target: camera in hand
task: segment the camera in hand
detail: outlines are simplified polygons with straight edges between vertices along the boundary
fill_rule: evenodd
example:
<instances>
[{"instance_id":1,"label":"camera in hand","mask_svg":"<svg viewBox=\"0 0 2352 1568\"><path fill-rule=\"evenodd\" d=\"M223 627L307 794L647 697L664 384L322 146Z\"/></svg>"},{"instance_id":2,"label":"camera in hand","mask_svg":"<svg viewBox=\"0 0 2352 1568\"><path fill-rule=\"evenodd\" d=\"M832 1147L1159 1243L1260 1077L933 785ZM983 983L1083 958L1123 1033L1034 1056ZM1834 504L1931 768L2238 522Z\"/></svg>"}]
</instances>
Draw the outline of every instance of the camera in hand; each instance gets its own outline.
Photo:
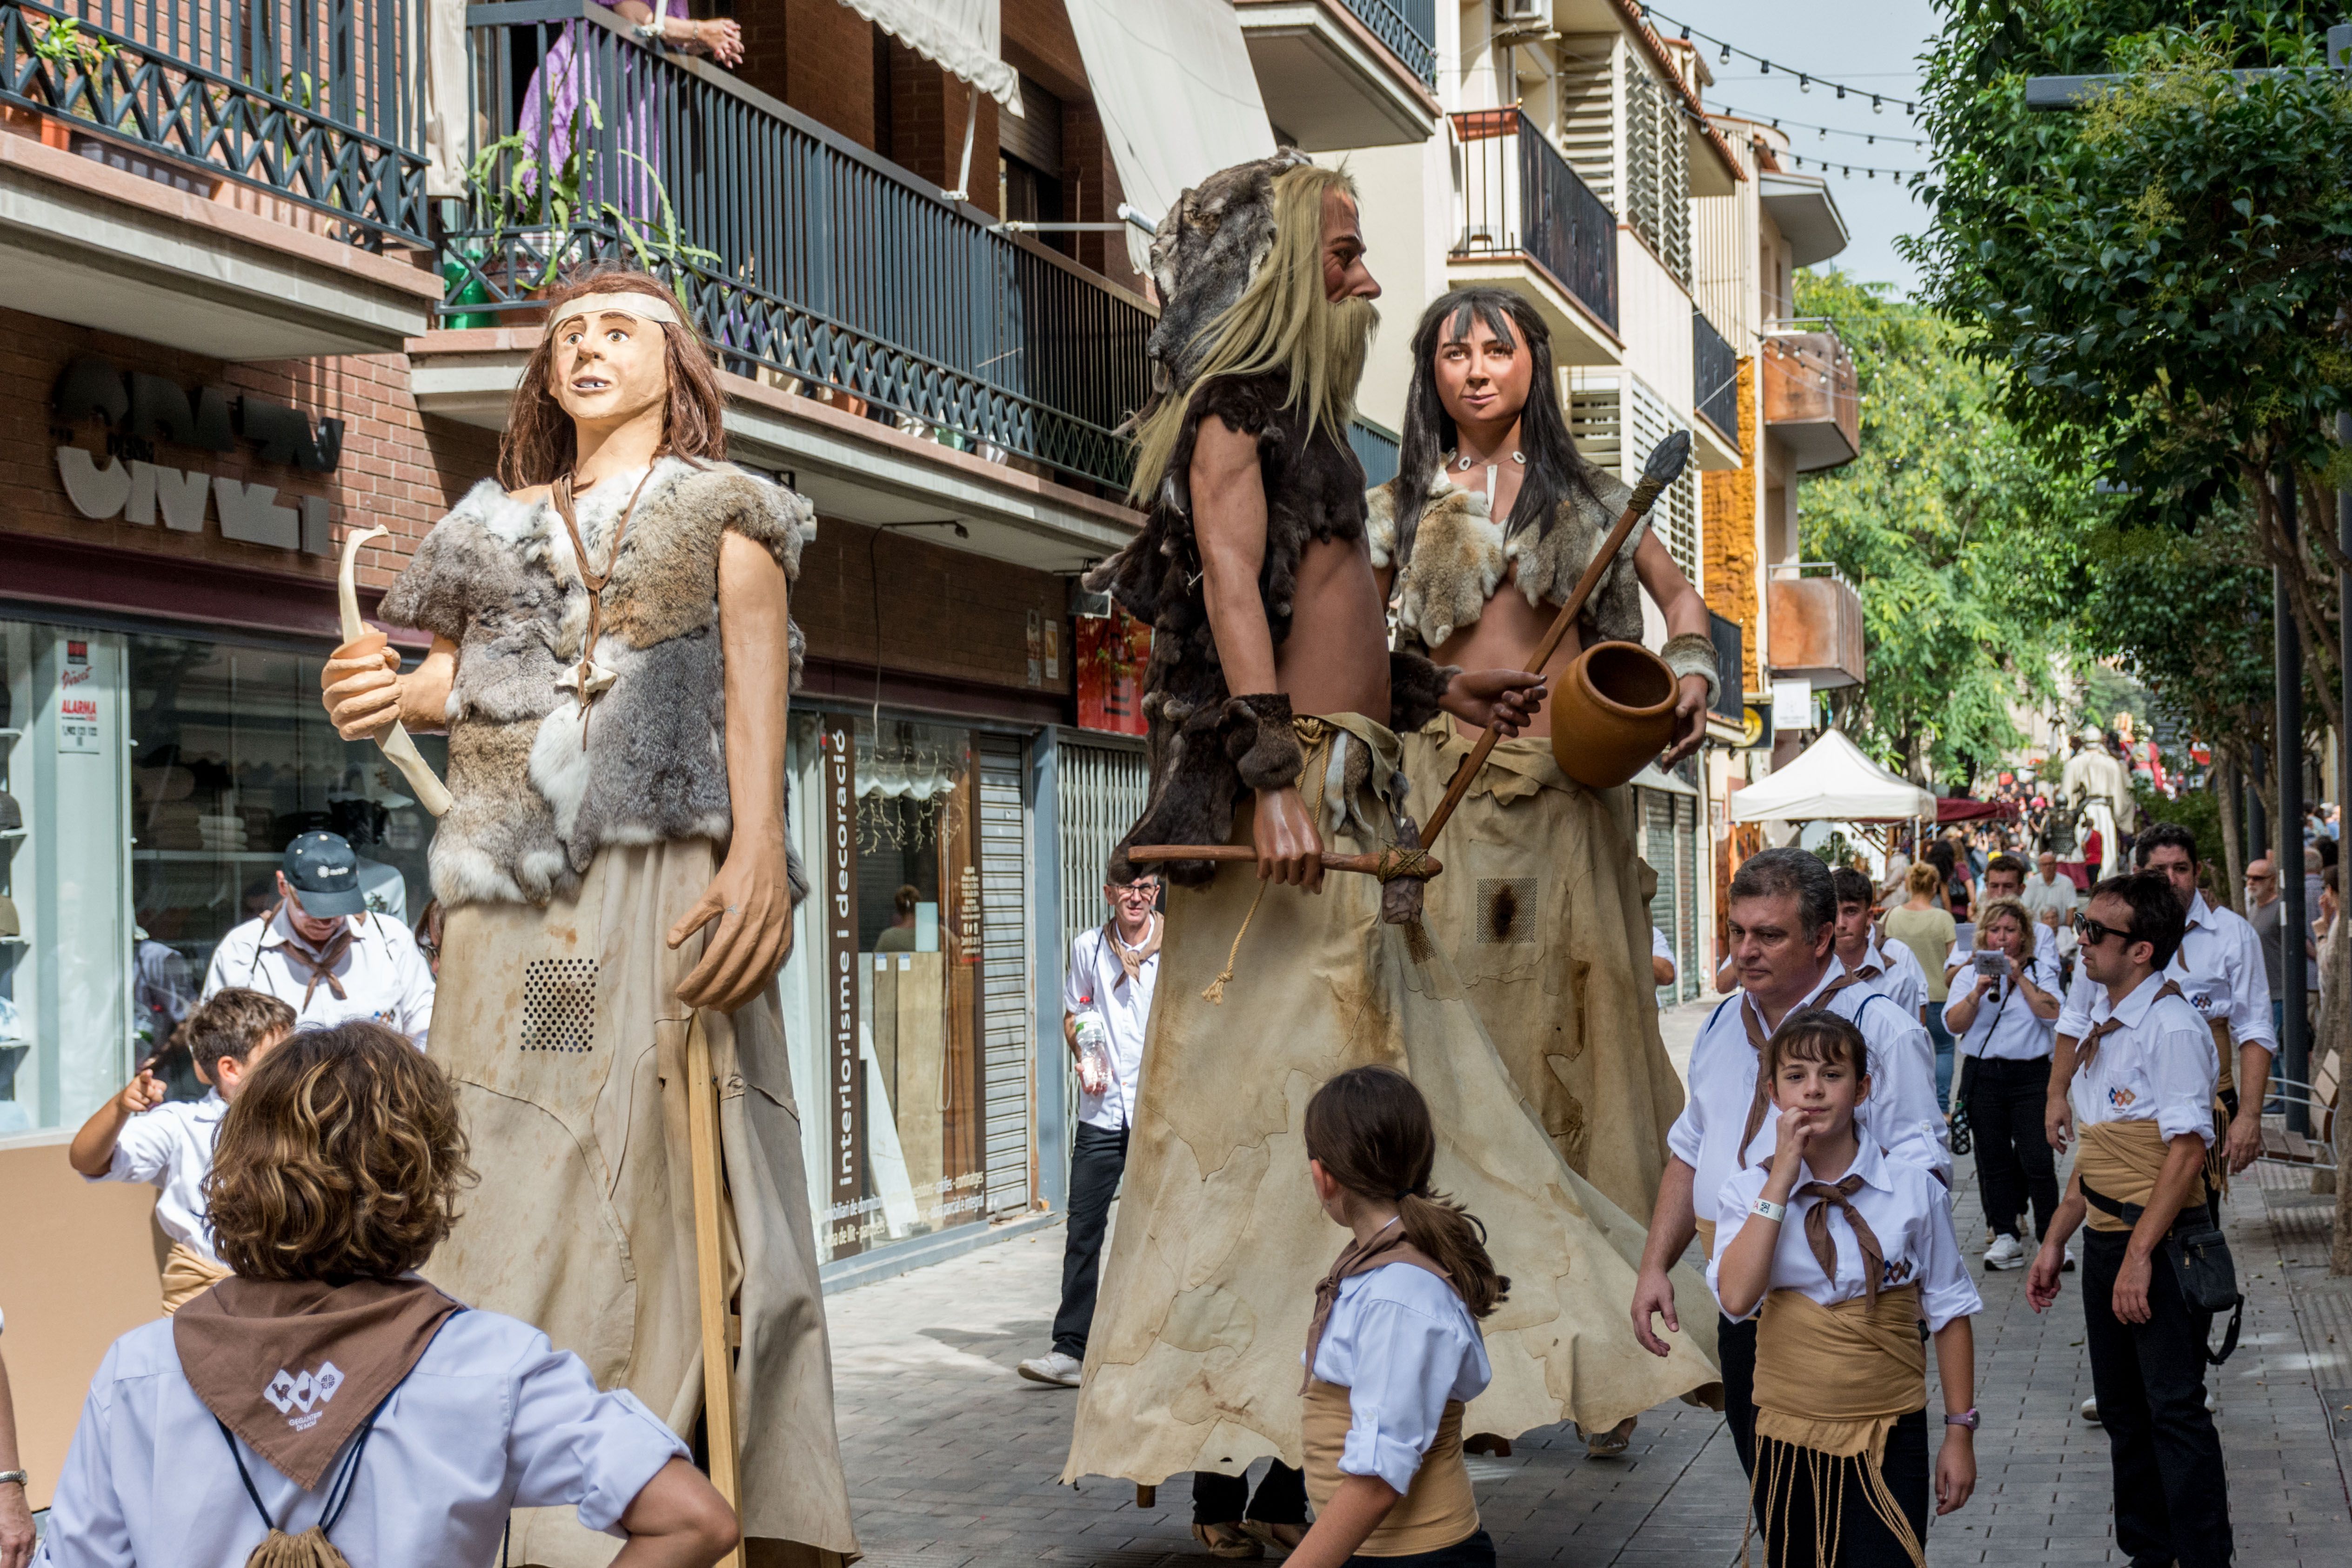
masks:
<instances>
[{"instance_id":1,"label":"camera in hand","mask_svg":"<svg viewBox=\"0 0 2352 1568\"><path fill-rule=\"evenodd\" d=\"M2007 956L1997 951L1979 950L1973 954L1972 960L1975 970L1979 975L1999 977L2007 974L2009 961Z\"/></svg>"}]
</instances>

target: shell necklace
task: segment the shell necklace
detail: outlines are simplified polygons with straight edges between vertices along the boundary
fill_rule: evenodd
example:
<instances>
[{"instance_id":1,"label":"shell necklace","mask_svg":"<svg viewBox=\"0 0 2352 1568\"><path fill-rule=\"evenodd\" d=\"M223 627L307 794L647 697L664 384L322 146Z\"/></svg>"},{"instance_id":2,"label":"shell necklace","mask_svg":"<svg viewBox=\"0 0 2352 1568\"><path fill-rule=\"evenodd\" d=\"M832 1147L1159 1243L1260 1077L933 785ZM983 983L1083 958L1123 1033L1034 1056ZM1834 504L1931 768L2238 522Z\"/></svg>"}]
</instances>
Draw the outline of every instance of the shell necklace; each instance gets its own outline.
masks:
<instances>
[{"instance_id":1,"label":"shell necklace","mask_svg":"<svg viewBox=\"0 0 2352 1568\"><path fill-rule=\"evenodd\" d=\"M1491 509L1501 463L1497 460L1487 463L1485 466L1485 491ZM1449 465L1457 472L1468 472L1474 465L1472 457L1465 454L1448 453ZM1514 449L1509 455L1509 461L1516 465L1524 466L1526 461L1522 452Z\"/></svg>"}]
</instances>

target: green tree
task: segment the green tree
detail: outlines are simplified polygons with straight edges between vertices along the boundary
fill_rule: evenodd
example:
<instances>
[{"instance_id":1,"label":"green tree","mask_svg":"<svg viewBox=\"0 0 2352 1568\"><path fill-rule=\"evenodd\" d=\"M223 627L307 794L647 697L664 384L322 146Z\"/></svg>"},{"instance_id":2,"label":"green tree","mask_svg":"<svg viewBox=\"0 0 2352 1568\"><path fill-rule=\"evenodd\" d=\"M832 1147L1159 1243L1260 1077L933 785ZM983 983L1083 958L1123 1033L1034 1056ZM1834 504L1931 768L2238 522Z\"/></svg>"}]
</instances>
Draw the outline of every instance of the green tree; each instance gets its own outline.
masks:
<instances>
[{"instance_id":1,"label":"green tree","mask_svg":"<svg viewBox=\"0 0 2352 1568\"><path fill-rule=\"evenodd\" d=\"M1834 562L1862 594L1867 645L1867 681L1845 718L1857 737L1915 779L1966 783L2024 742L2011 717L2011 703L2053 697L2053 655L2062 651L2076 570L2075 545L2094 506L2088 477L2044 465L2007 423L1961 329L1937 313L1890 300L1887 288L1835 274L1799 277L1799 311L1832 321L1854 360L1860 393L1861 454L1852 464L1804 480L1801 509L1805 556Z\"/></svg>"}]
</instances>

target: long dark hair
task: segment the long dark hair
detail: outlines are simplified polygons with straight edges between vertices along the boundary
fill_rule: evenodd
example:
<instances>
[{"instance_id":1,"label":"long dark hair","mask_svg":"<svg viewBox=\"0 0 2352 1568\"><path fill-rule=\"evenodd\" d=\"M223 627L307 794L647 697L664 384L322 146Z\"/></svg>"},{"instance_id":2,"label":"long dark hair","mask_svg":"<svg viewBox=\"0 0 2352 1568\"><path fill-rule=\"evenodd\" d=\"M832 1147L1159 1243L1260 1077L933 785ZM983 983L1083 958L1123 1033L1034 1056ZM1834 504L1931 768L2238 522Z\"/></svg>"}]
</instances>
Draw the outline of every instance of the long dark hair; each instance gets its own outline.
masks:
<instances>
[{"instance_id":1,"label":"long dark hair","mask_svg":"<svg viewBox=\"0 0 2352 1568\"><path fill-rule=\"evenodd\" d=\"M555 342L551 331L534 348L513 395L499 458L499 482L511 490L549 483L572 472L577 461L576 431L548 385ZM691 324L662 323L670 389L662 454L699 461L724 461L727 448L722 418L724 402L712 350ZM590 294L639 292L659 297L677 308L678 298L649 274L608 266L571 280L551 298L547 319L551 329L569 302Z\"/></svg>"},{"instance_id":2,"label":"long dark hair","mask_svg":"<svg viewBox=\"0 0 2352 1568\"><path fill-rule=\"evenodd\" d=\"M1304 1134L1307 1152L1340 1186L1361 1197L1395 1201L1406 1239L1446 1271L1474 1317L1484 1319L1507 1297L1509 1281L1497 1273L1485 1245L1483 1227L1460 1205L1430 1189L1435 1150L1433 1124L1425 1098L1408 1078L1389 1067L1367 1066L1346 1071L1326 1082L1310 1100L1305 1114Z\"/></svg>"},{"instance_id":3,"label":"long dark hair","mask_svg":"<svg viewBox=\"0 0 2352 1568\"><path fill-rule=\"evenodd\" d=\"M1483 326L1506 342L1523 346L1533 361L1528 397L1519 415L1520 449L1528 463L1510 518L1499 519L1507 537L1532 525L1541 535L1550 529L1560 505L1578 488L1598 499L1594 468L1577 450L1561 408L1549 329L1530 302L1515 292L1488 286L1471 286L1449 291L1426 308L1410 344L1413 366L1401 443L1394 559L1409 560L1430 476L1458 443L1458 429L1440 399L1433 360L1442 341L1467 336L1474 325Z\"/></svg>"}]
</instances>

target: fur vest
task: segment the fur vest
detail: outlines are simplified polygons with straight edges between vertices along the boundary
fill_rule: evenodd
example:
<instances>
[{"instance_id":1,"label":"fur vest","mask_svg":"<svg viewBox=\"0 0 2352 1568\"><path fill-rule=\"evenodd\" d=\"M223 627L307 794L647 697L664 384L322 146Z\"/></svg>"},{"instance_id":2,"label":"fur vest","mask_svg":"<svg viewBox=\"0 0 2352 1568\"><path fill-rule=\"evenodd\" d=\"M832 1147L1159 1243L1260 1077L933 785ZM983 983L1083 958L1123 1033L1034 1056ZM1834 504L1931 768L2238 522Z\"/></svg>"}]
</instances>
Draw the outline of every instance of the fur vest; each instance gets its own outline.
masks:
<instances>
[{"instance_id":1,"label":"fur vest","mask_svg":"<svg viewBox=\"0 0 2352 1568\"><path fill-rule=\"evenodd\" d=\"M570 685L586 632L588 601L567 530L549 500L525 505L486 480L434 528L381 604L382 619L449 638L459 650L448 706L448 784L456 802L437 825L428 855L434 893L446 904L520 901L540 905L573 890L601 847L705 837L724 841L730 831L717 577L721 534L730 528L767 549L793 580L811 507L794 493L730 465L662 458L642 492L604 592L594 664L615 677L585 715ZM577 502L577 522L591 559L601 559L636 476L614 475ZM790 686L799 686L804 645L797 625L790 629ZM796 898L804 888L796 862L790 873Z\"/></svg>"},{"instance_id":2,"label":"fur vest","mask_svg":"<svg viewBox=\"0 0 2352 1568\"><path fill-rule=\"evenodd\" d=\"M1088 589L1107 592L1155 630L1144 697L1150 782L1145 813L1122 839L1113 875L1132 875L1122 856L1128 843L1223 843L1242 786L1237 765L1254 743L1257 720L1225 685L1205 606L1202 573L1192 528L1189 473L1201 421L1212 416L1255 435L1267 507L1266 549L1258 584L1273 643L1278 649L1289 635L1298 566L1307 543L1364 538L1363 471L1351 448L1313 423L1304 407L1285 408L1288 378L1280 373L1218 381L1194 392L1165 478L1138 537L1086 578ZM1400 731L1427 723L1450 675L1416 654L1391 659L1391 724ZM1201 885L1214 874L1211 862L1183 862L1163 867L1171 881Z\"/></svg>"},{"instance_id":3,"label":"fur vest","mask_svg":"<svg viewBox=\"0 0 2352 1568\"><path fill-rule=\"evenodd\" d=\"M1559 607L1569 599L1590 560L1631 497L1630 487L1602 474L1598 499L1578 487L1558 507L1548 527L1523 526L1507 536L1491 515L1487 496L1455 485L1442 468L1432 475L1409 559L1396 562L1396 506L1402 475L1367 495L1368 533L1375 568L1397 567L1394 593L1402 645L1426 653L1478 621L1508 571L1532 607ZM1632 560L1649 524L1646 517L1633 530L1580 613L1577 630L1584 647L1603 641L1642 641L1641 591Z\"/></svg>"}]
</instances>

